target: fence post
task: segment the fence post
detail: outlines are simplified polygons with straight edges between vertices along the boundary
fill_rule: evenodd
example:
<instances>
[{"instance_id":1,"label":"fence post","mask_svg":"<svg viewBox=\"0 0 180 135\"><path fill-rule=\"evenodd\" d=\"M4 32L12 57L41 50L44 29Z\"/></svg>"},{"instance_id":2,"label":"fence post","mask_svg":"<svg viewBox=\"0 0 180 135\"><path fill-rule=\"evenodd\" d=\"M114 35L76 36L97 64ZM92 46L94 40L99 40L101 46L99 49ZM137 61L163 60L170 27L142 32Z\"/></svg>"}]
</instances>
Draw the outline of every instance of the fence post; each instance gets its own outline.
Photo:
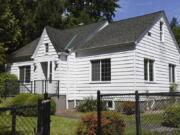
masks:
<instances>
[{"instance_id":1,"label":"fence post","mask_svg":"<svg viewBox=\"0 0 180 135\"><path fill-rule=\"evenodd\" d=\"M31 81L31 93L34 91L32 90L33 88L33 81Z\"/></svg>"},{"instance_id":2,"label":"fence post","mask_svg":"<svg viewBox=\"0 0 180 135\"><path fill-rule=\"evenodd\" d=\"M46 113L47 113L46 117L47 115L46 119L47 117L46 122L47 122L46 125L46 131L47 135L50 135L50 111L51 103L50 105L51 101L51 98L47 98L49 99L49 102L47 102L46 107Z\"/></svg>"},{"instance_id":3,"label":"fence post","mask_svg":"<svg viewBox=\"0 0 180 135\"><path fill-rule=\"evenodd\" d=\"M35 95L36 84L34 79L34 93Z\"/></svg>"},{"instance_id":4,"label":"fence post","mask_svg":"<svg viewBox=\"0 0 180 135\"><path fill-rule=\"evenodd\" d=\"M97 92L97 115L98 119L97 117L98 121L98 126L97 135L101 135L101 97L99 89Z\"/></svg>"},{"instance_id":5,"label":"fence post","mask_svg":"<svg viewBox=\"0 0 180 135\"><path fill-rule=\"evenodd\" d=\"M16 106L13 106L12 113L12 135L15 135L16 133Z\"/></svg>"},{"instance_id":6,"label":"fence post","mask_svg":"<svg viewBox=\"0 0 180 135\"><path fill-rule=\"evenodd\" d=\"M44 93L44 100L47 100L48 98L48 94L46 93Z\"/></svg>"},{"instance_id":7,"label":"fence post","mask_svg":"<svg viewBox=\"0 0 180 135\"><path fill-rule=\"evenodd\" d=\"M42 112L43 114L42 109L42 99L39 98L38 101L38 113L37 126L37 132L39 133L43 132L41 131L42 129L41 130L42 124Z\"/></svg>"},{"instance_id":8,"label":"fence post","mask_svg":"<svg viewBox=\"0 0 180 135\"><path fill-rule=\"evenodd\" d=\"M135 91L135 95L136 105L136 115L135 113L136 121L136 135L140 135L141 134L140 131L140 111L139 100L139 96L138 91Z\"/></svg>"},{"instance_id":9,"label":"fence post","mask_svg":"<svg viewBox=\"0 0 180 135\"><path fill-rule=\"evenodd\" d=\"M7 94L7 81L5 79L4 84L4 94L6 100Z\"/></svg>"}]
</instances>

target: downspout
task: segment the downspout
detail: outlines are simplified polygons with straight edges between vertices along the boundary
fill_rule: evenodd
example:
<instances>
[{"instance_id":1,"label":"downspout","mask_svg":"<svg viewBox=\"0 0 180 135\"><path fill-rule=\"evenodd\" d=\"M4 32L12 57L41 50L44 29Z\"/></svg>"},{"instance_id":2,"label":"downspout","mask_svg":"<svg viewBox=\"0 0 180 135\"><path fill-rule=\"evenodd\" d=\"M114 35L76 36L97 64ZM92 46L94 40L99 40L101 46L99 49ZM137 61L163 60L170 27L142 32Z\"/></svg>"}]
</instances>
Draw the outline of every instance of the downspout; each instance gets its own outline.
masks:
<instances>
[{"instance_id":1,"label":"downspout","mask_svg":"<svg viewBox=\"0 0 180 135\"><path fill-rule=\"evenodd\" d=\"M68 80L67 85L66 98L66 109L69 109L68 99L69 91L69 57L67 55L67 82Z\"/></svg>"},{"instance_id":2,"label":"downspout","mask_svg":"<svg viewBox=\"0 0 180 135\"><path fill-rule=\"evenodd\" d=\"M137 84L136 80L137 82L136 77L136 46L137 42L135 42L134 51L133 50L134 55L133 53L134 57L133 55L134 60L133 58L134 71L134 91L138 90L137 89Z\"/></svg>"},{"instance_id":3,"label":"downspout","mask_svg":"<svg viewBox=\"0 0 180 135\"><path fill-rule=\"evenodd\" d=\"M67 72L68 74L67 75L68 79L67 77L68 82L67 86L66 99L66 109L70 109L69 108L68 98L69 94L70 83L69 80L70 82L69 77L70 79L69 71L70 73L69 68L69 55L67 55ZM69 49L70 46L74 40L77 36L77 34L73 36L71 40L67 43L64 49L65 51Z\"/></svg>"}]
</instances>

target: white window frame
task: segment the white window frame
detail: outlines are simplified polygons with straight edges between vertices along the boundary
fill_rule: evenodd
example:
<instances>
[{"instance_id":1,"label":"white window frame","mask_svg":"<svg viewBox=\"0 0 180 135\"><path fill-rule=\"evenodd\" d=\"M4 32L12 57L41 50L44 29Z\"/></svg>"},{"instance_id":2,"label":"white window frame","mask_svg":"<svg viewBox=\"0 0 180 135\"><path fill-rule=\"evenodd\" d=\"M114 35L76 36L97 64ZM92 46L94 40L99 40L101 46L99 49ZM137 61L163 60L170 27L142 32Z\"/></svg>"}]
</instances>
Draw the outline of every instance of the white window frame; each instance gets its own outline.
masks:
<instances>
[{"instance_id":1,"label":"white window frame","mask_svg":"<svg viewBox=\"0 0 180 135\"><path fill-rule=\"evenodd\" d=\"M156 82L155 69L155 60L154 59L144 58L144 60L147 60L147 80L145 80L145 76L144 77L144 81L147 82L153 83L154 82L155 83ZM150 81L150 75L149 68L149 64L150 62L148 61L153 61L153 81ZM143 74L145 75L145 73ZM144 64L143 63L143 65L144 65ZM145 71L144 70L144 72L145 72Z\"/></svg>"},{"instance_id":2,"label":"white window frame","mask_svg":"<svg viewBox=\"0 0 180 135\"><path fill-rule=\"evenodd\" d=\"M110 59L110 65L111 63L111 58L104 58L100 59L90 59L90 83L111 83L112 77L112 67L111 70L111 77L110 81L102 81L102 78L101 71L102 73L101 68L101 64L102 62L101 61L106 59ZM92 61L95 61L98 60L96 61L100 60L100 80L98 81L93 81L92 78Z\"/></svg>"},{"instance_id":3,"label":"white window frame","mask_svg":"<svg viewBox=\"0 0 180 135\"><path fill-rule=\"evenodd\" d=\"M30 65L26 65L24 66L20 66L19 68L19 79L21 82L20 78L21 80L21 75L20 74L21 74L20 70L22 69L20 68L24 68L23 72L24 72L23 80L25 80L21 83L30 83L31 81L31 66ZM30 67L30 78L29 82L26 82L26 78L27 74L26 73L27 67Z\"/></svg>"},{"instance_id":4,"label":"white window frame","mask_svg":"<svg viewBox=\"0 0 180 135\"><path fill-rule=\"evenodd\" d=\"M170 73L169 78L170 76L169 80L169 83L176 83L176 79L177 81L176 76L176 65L175 64L168 64L168 71L170 67ZM172 66L174 66L174 82L171 80L173 80L173 76L172 71L173 70ZM171 67L169 66L171 65Z\"/></svg>"},{"instance_id":5,"label":"white window frame","mask_svg":"<svg viewBox=\"0 0 180 135\"><path fill-rule=\"evenodd\" d=\"M110 110L115 110L115 102L112 100L107 100L109 101L105 101L107 102L106 105L109 111ZM112 107L110 107L108 106L108 102L112 102Z\"/></svg>"}]
</instances>

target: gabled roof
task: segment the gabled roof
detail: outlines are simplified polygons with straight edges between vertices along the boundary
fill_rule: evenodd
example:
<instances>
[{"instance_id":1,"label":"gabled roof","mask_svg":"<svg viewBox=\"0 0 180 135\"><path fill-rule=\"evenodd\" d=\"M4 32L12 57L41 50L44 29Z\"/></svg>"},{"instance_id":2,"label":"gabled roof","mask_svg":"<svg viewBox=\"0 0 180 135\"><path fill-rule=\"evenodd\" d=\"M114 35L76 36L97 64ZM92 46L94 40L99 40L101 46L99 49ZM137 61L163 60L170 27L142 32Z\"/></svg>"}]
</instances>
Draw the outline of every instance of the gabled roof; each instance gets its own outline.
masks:
<instances>
[{"instance_id":1,"label":"gabled roof","mask_svg":"<svg viewBox=\"0 0 180 135\"><path fill-rule=\"evenodd\" d=\"M154 23L160 16L160 15L164 14L164 11L160 11L158 12L157 12L145 15L127 19L114 22L110 23L105 27L103 29L96 32L95 31L102 27L106 22L104 21L87 25L79 26L74 28L62 30L56 29L48 26L46 27L45 28L49 37L57 52L63 52L68 48L72 48L76 46L78 46L77 50L80 50L94 48L113 45L116 44L120 44L135 43L138 39L147 29L151 27ZM26 58L31 57L38 44L39 38L26 45L22 48L13 53L13 58L15 59ZM94 32L94 35L89 39L88 41L84 40Z\"/></svg>"},{"instance_id":2,"label":"gabled roof","mask_svg":"<svg viewBox=\"0 0 180 135\"><path fill-rule=\"evenodd\" d=\"M110 45L119 44L125 44L134 42L135 43L140 36L153 24L162 13L164 13L163 11L159 11L154 13L136 17L118 21L110 23L109 25L99 32L90 40L84 44L79 47L78 49L85 49L101 47Z\"/></svg>"}]
</instances>

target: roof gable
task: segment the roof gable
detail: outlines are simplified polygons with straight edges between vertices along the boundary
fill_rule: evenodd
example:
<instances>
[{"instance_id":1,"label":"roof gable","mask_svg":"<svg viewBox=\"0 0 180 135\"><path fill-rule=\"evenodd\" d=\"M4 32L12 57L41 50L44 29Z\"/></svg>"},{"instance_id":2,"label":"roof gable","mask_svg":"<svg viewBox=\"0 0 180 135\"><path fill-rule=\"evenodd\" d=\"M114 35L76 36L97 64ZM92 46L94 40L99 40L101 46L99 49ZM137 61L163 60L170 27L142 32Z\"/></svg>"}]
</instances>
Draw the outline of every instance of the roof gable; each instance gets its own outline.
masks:
<instances>
[{"instance_id":1,"label":"roof gable","mask_svg":"<svg viewBox=\"0 0 180 135\"><path fill-rule=\"evenodd\" d=\"M99 32L90 40L78 48L79 50L86 49L101 47L110 45L119 44L125 44L134 42L135 43L140 36L150 27L163 12L164 11L160 11L154 13L136 17L127 19L126 20L122 20L115 22L110 23L109 25Z\"/></svg>"},{"instance_id":2,"label":"roof gable","mask_svg":"<svg viewBox=\"0 0 180 135\"><path fill-rule=\"evenodd\" d=\"M153 24L163 13L164 15L164 11L161 11L157 12L145 15L127 19L118 21L117 22L113 22L106 25L106 21L81 26L69 29L61 30L46 26L45 29L53 45L57 52L63 52L67 50L65 49L79 50L88 49L106 46L121 44L130 44L128 43L134 44ZM39 40L41 40L42 36L41 35L41 39L35 40L30 43L17 51L13 53L14 58L25 57L31 57L38 46Z\"/></svg>"}]
</instances>

